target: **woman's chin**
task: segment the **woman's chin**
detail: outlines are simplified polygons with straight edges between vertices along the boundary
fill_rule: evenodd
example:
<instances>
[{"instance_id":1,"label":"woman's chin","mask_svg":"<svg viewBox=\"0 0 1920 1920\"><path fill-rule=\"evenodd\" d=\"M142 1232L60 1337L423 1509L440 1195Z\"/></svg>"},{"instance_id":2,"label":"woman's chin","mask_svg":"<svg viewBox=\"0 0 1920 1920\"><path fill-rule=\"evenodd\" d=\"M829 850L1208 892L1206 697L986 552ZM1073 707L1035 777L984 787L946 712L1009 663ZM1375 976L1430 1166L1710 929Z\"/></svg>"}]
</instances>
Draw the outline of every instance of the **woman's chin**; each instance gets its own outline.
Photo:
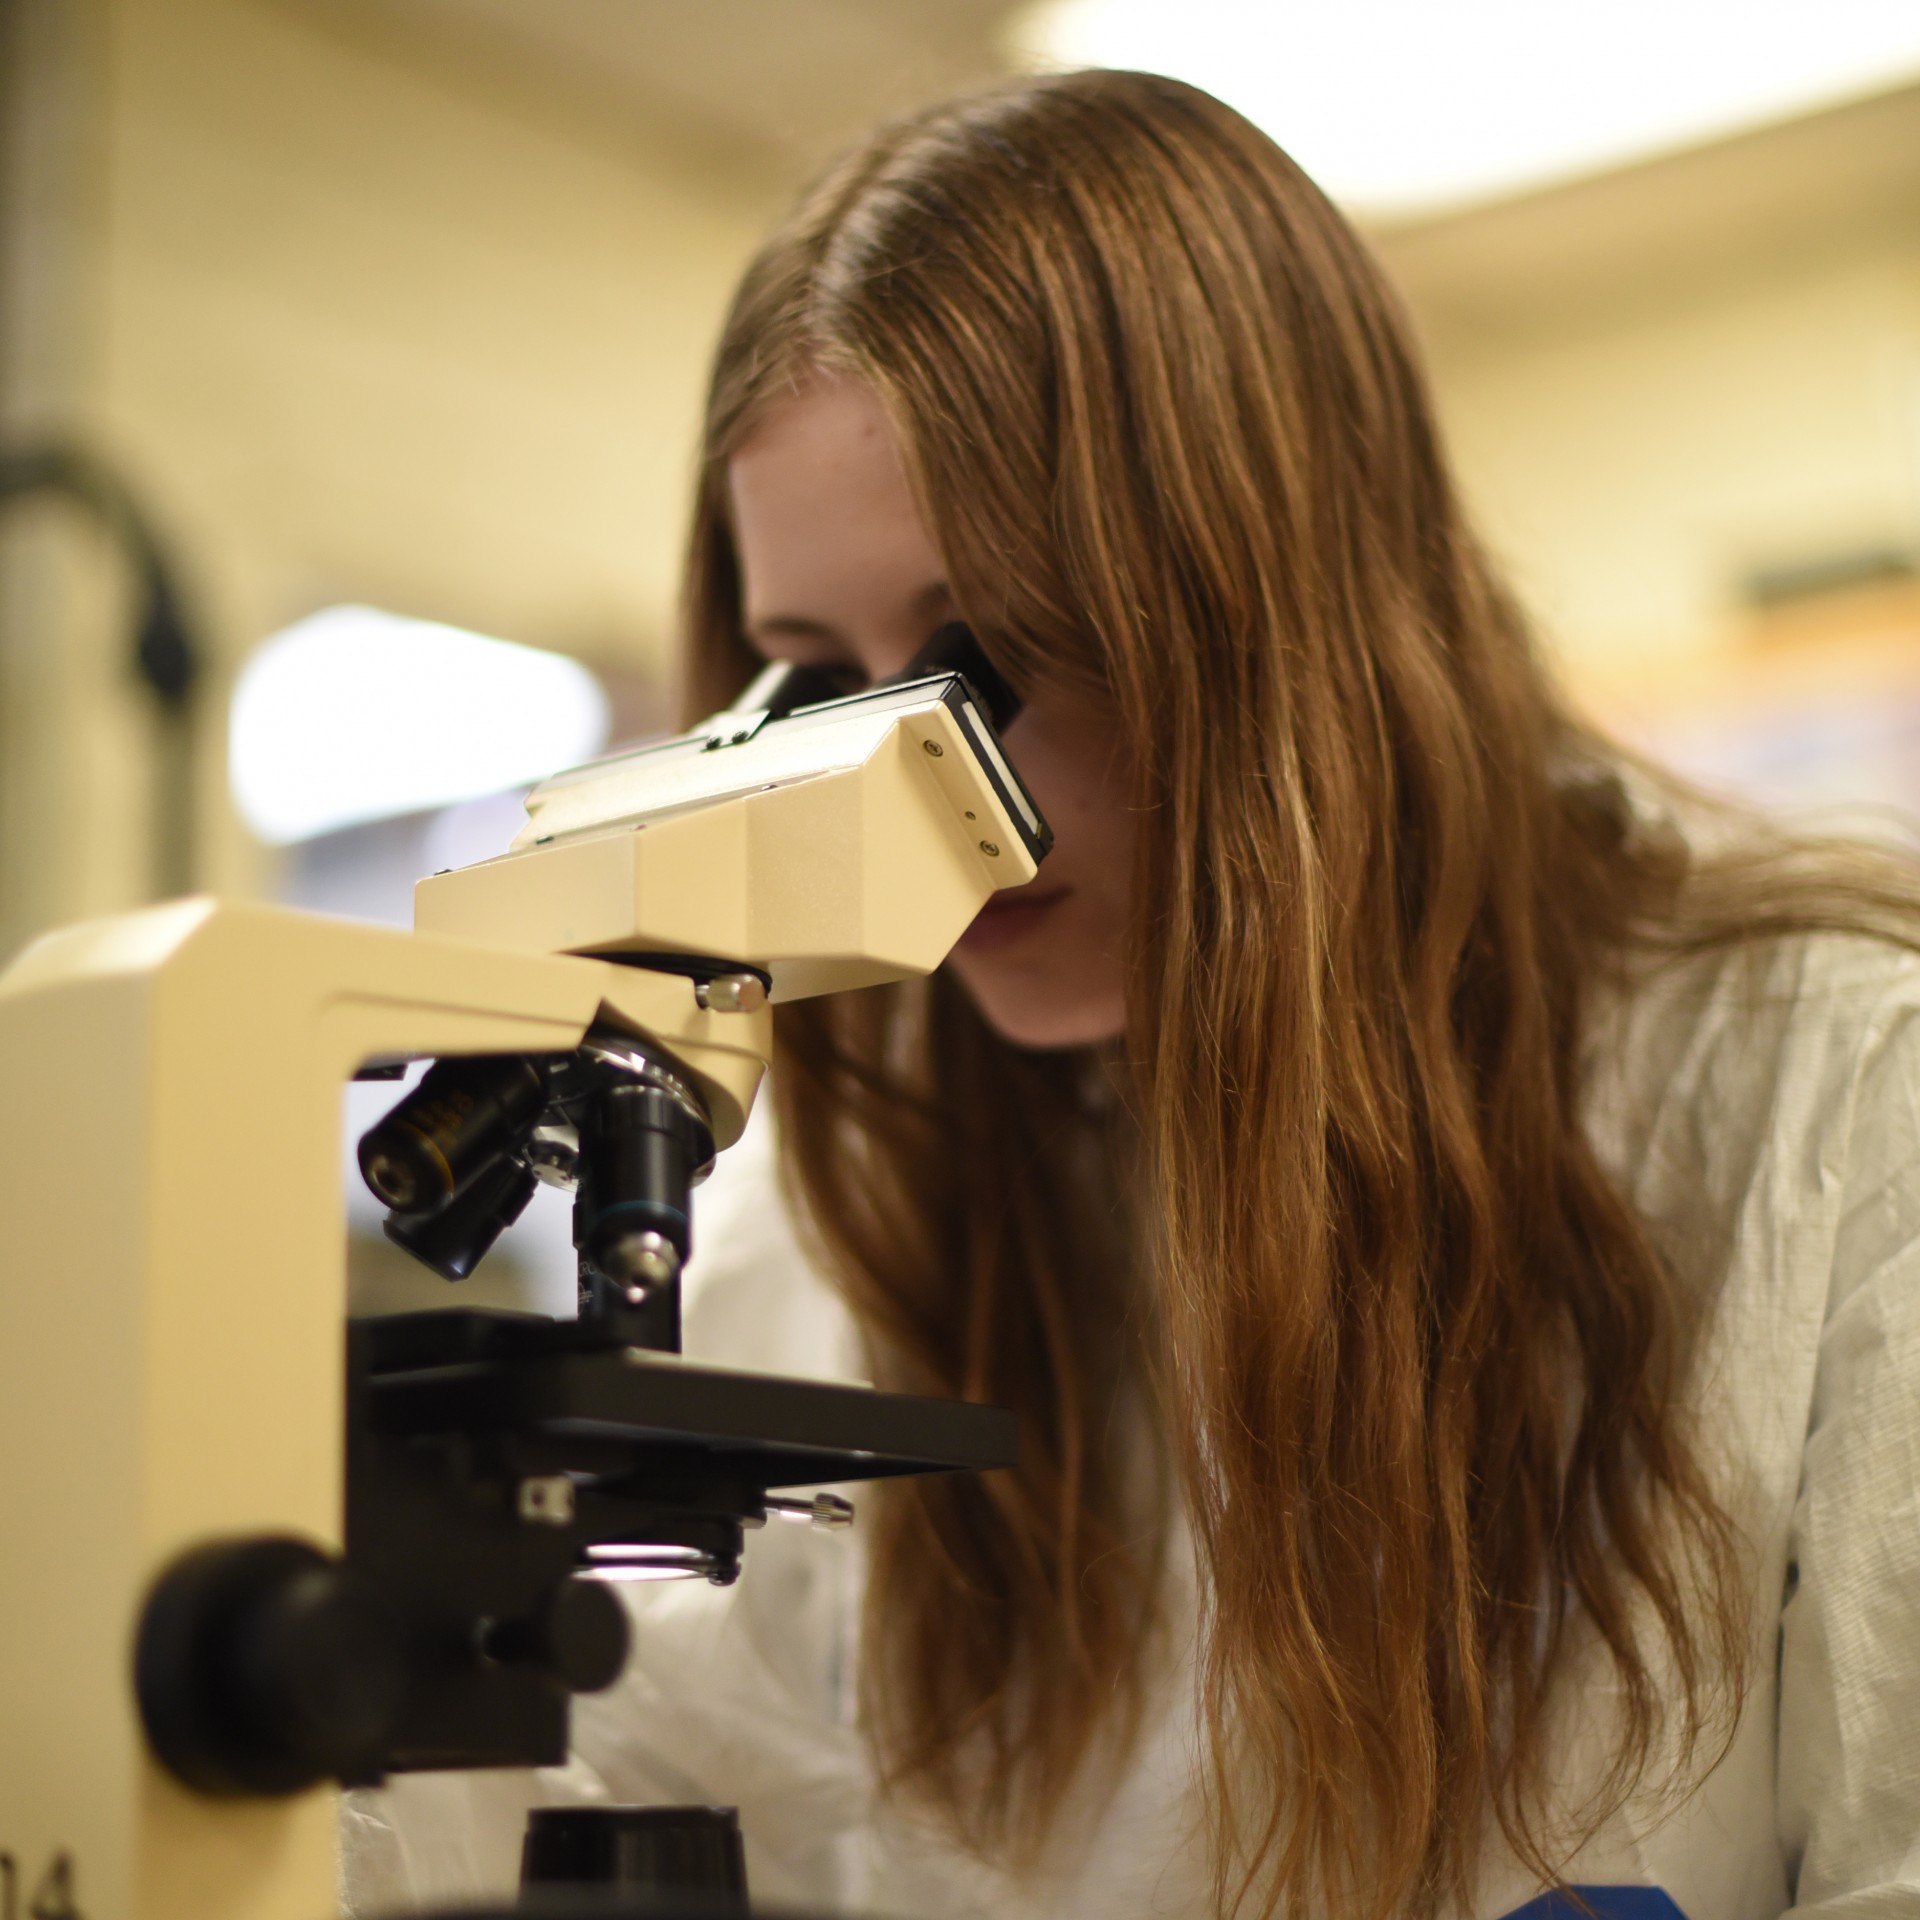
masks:
<instances>
[{"instance_id":1,"label":"woman's chin","mask_svg":"<svg viewBox=\"0 0 1920 1920\"><path fill-rule=\"evenodd\" d=\"M995 966L990 957L957 954L947 963L988 1025L1009 1044L1028 1050L1062 1049L1106 1043L1125 1031L1124 989L1118 979L1090 983L1078 972Z\"/></svg>"}]
</instances>

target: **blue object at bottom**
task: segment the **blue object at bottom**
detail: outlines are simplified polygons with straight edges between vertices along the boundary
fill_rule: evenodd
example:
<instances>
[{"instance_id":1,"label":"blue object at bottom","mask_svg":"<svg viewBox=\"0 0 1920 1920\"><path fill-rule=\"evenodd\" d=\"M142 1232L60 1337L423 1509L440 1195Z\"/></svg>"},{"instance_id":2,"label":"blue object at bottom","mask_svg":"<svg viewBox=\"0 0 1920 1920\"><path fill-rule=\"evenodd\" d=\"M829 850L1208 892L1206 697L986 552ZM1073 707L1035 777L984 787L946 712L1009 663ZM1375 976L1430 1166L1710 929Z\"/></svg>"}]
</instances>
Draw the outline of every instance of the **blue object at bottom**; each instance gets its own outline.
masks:
<instances>
[{"instance_id":1,"label":"blue object at bottom","mask_svg":"<svg viewBox=\"0 0 1920 1920\"><path fill-rule=\"evenodd\" d=\"M1544 1893L1503 1916L1501 1920L1590 1920L1652 1920L1688 1920L1684 1912L1663 1888L1644 1886L1581 1886Z\"/></svg>"}]
</instances>

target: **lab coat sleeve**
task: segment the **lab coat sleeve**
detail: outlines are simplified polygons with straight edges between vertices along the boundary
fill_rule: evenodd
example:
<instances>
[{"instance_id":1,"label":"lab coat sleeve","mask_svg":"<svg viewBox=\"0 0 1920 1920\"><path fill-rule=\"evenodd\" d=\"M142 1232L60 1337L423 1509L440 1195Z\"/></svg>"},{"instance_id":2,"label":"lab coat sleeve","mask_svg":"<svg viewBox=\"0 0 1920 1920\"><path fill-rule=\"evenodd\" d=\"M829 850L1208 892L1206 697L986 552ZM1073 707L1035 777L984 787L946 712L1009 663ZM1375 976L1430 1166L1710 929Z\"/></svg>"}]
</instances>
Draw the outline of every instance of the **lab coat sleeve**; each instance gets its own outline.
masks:
<instances>
[{"instance_id":1,"label":"lab coat sleeve","mask_svg":"<svg viewBox=\"0 0 1920 1920\"><path fill-rule=\"evenodd\" d=\"M1841 1182L1841 1213L1789 1549L1789 1569L1779 1648L1778 1799L1779 1838L1798 1917L1846 1920L1920 1915L1920 986L1908 967L1869 1023L1860 1051L1844 1154L1821 1175Z\"/></svg>"}]
</instances>

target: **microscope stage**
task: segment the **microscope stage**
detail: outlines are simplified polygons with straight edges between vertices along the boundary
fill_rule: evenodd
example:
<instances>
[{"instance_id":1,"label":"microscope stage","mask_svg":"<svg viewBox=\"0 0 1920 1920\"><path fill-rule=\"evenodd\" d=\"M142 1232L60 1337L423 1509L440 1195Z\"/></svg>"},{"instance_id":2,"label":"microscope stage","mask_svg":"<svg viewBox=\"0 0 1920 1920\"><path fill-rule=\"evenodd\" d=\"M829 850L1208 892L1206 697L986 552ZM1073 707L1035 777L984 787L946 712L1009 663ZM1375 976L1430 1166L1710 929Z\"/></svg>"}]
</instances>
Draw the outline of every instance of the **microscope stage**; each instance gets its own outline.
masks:
<instances>
[{"instance_id":1,"label":"microscope stage","mask_svg":"<svg viewBox=\"0 0 1920 1920\"><path fill-rule=\"evenodd\" d=\"M644 1347L575 1346L574 1324L516 1315L453 1310L356 1323L364 1345L371 1431L388 1436L479 1434L603 1441L667 1458L698 1453L767 1489L946 1471L1011 1467L1018 1457L1015 1418L1003 1409L949 1400L887 1393L858 1385L723 1369Z\"/></svg>"},{"instance_id":2,"label":"microscope stage","mask_svg":"<svg viewBox=\"0 0 1920 1920\"><path fill-rule=\"evenodd\" d=\"M1017 1423L1003 1409L875 1391L861 1386L714 1368L664 1351L607 1342L601 1323L454 1309L350 1322L347 1560L400 1633L409 1687L362 1779L402 1770L558 1764L566 1757L569 1696L608 1685L624 1659L625 1631L601 1592L582 1593L597 1580L697 1577L725 1586L739 1574L744 1534L776 1514L834 1528L853 1518L838 1496L794 1497L773 1490L1014 1465Z\"/></svg>"}]
</instances>

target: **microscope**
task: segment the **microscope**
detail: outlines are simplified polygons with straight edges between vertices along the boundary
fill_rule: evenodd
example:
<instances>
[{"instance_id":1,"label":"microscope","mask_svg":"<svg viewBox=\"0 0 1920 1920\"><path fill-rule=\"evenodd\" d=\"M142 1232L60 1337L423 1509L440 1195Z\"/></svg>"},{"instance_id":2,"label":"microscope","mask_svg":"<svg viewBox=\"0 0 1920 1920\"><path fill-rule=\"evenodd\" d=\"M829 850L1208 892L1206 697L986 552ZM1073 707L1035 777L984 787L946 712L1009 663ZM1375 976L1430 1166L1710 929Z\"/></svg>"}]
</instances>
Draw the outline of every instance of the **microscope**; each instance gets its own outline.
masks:
<instances>
[{"instance_id":1,"label":"microscope","mask_svg":"<svg viewBox=\"0 0 1920 1920\"><path fill-rule=\"evenodd\" d=\"M267 907L184 900L47 935L0 977L0 1197L9 1248L0 1313L0 1920L315 1920L334 1906L336 1790L411 1770L551 1765L566 1758L571 1698L612 1684L629 1651L620 1579L737 1577L747 1536L774 1514L844 1524L843 1483L1013 1464L1013 1419L998 1409L715 1367L680 1354L679 1309L695 1182L740 1135L772 1051L772 1004L930 972L994 891L1032 879L1051 835L998 737L1018 704L964 626L952 625L896 680L850 693L826 669L772 665L731 708L677 739L618 753L538 787L508 853L419 883L412 934ZM357 1146L391 1240L451 1283L469 1275L543 1182L571 1191L579 1283L575 1318L448 1308L348 1321L337 1131L344 1081L403 1077L431 1062ZM527 1854L567 1844L556 1819Z\"/></svg>"}]
</instances>

